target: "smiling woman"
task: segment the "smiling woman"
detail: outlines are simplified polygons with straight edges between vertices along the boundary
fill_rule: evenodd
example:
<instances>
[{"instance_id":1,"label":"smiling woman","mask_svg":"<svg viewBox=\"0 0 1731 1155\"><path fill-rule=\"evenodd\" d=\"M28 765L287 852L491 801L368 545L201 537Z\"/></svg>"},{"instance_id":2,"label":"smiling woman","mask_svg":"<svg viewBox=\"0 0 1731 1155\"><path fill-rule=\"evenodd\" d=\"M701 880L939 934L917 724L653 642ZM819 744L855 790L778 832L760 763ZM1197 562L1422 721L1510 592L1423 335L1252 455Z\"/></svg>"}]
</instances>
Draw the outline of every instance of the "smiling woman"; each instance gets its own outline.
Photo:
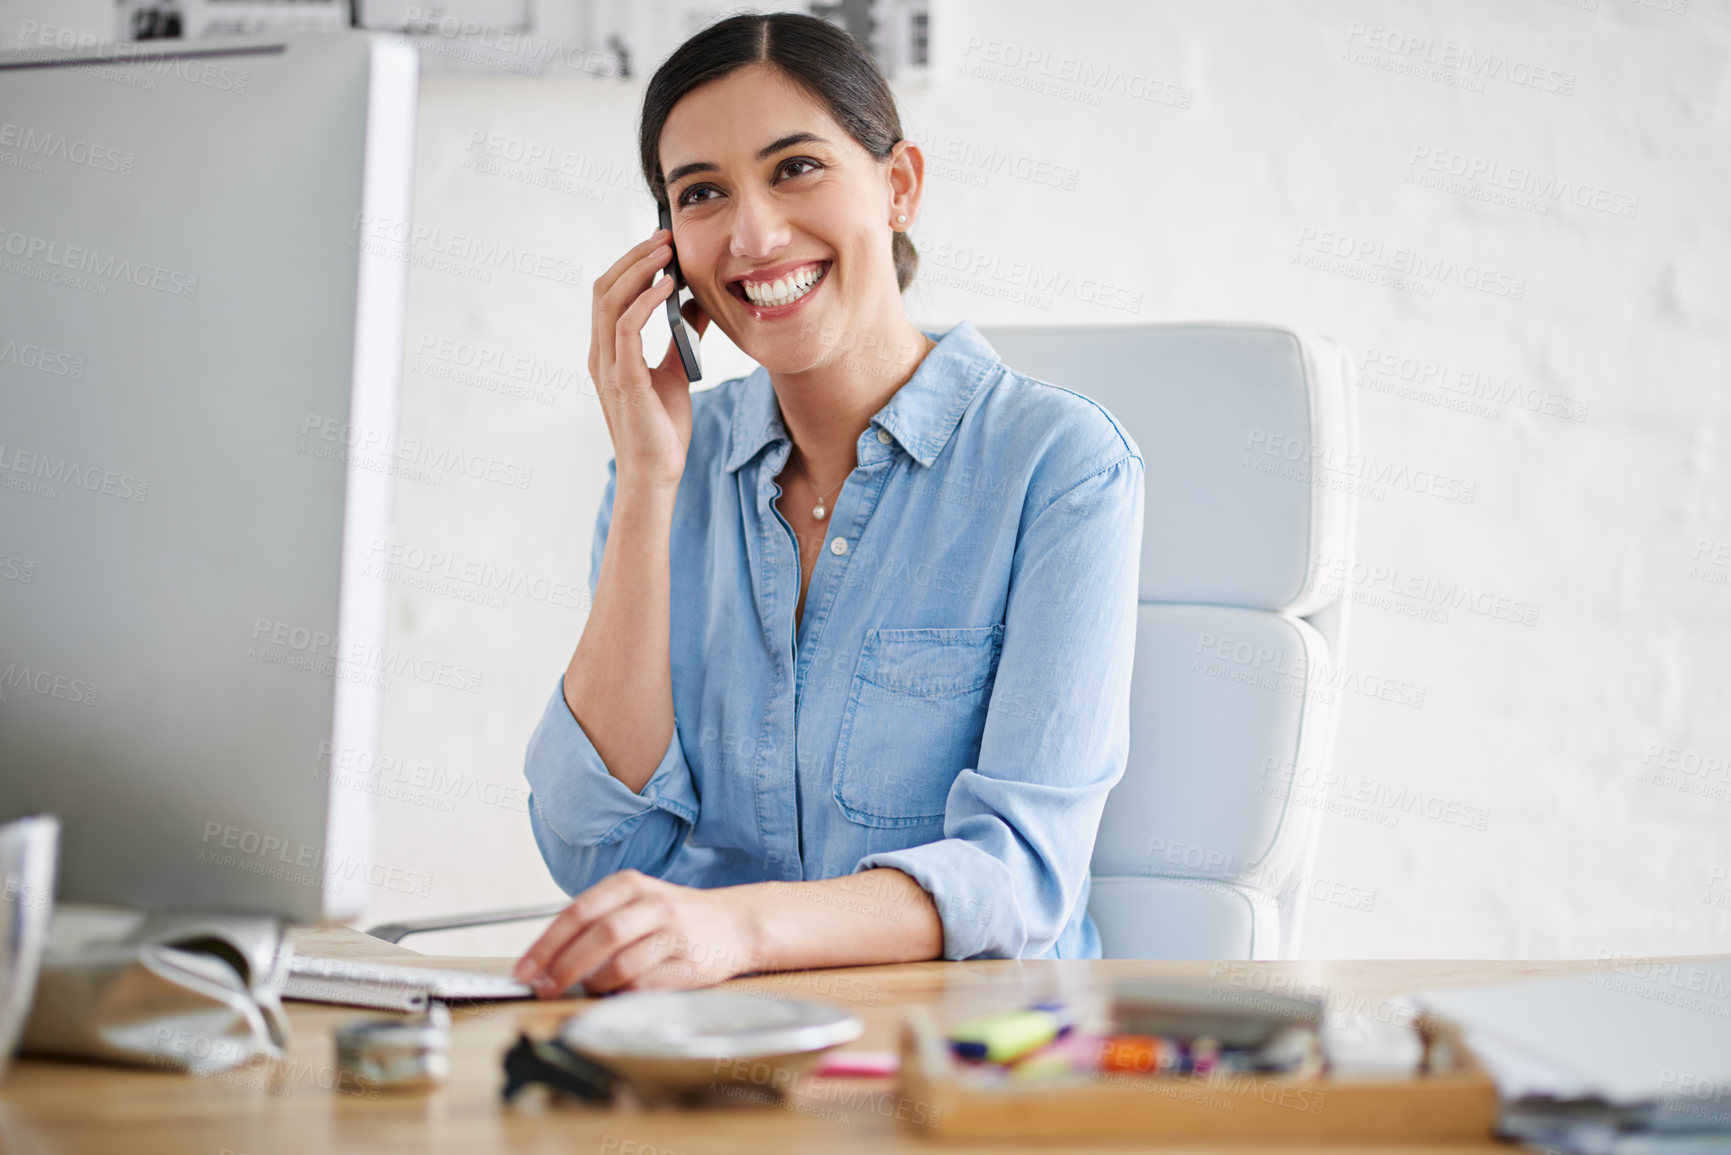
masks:
<instances>
[{"instance_id":1,"label":"smiling woman","mask_svg":"<svg viewBox=\"0 0 1731 1155\"><path fill-rule=\"evenodd\" d=\"M704 985L744 972L942 958L1099 956L1086 873L1105 797L1124 771L1143 506L1143 458L1121 424L1092 400L1009 370L967 320L940 334L915 327L901 301L918 265L906 232L919 207L925 172L880 71L848 34L815 17L781 14L731 17L697 34L664 63L647 86L640 135L644 176L673 223L627 251L595 282L589 365L614 449L591 550L591 616L527 748L531 828L552 874L574 899L519 962L517 975L551 997L581 980L590 991ZM716 323L760 368L695 395L673 345L652 369L640 345L643 326L668 298L675 247L698 333Z\"/></svg>"}]
</instances>

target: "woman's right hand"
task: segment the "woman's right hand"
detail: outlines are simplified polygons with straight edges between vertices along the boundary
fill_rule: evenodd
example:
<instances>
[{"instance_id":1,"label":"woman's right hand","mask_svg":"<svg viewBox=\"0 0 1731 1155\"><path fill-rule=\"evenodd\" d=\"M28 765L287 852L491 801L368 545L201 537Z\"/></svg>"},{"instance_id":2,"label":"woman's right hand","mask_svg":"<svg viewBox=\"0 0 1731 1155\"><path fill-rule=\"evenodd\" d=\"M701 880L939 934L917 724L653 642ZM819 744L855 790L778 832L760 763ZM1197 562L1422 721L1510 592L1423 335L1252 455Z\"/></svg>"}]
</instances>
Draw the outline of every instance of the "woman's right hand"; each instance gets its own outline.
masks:
<instances>
[{"instance_id":1,"label":"woman's right hand","mask_svg":"<svg viewBox=\"0 0 1731 1155\"><path fill-rule=\"evenodd\" d=\"M682 475L692 429L690 386L675 344L669 339L667 351L657 368L650 369L643 354L641 332L653 312L661 310L672 289L672 278L665 275L655 282L655 273L669 265L672 237L663 229L651 237L630 249L594 282L591 340L588 368L613 442L618 484L675 489ZM710 319L693 298L683 310L700 337Z\"/></svg>"}]
</instances>

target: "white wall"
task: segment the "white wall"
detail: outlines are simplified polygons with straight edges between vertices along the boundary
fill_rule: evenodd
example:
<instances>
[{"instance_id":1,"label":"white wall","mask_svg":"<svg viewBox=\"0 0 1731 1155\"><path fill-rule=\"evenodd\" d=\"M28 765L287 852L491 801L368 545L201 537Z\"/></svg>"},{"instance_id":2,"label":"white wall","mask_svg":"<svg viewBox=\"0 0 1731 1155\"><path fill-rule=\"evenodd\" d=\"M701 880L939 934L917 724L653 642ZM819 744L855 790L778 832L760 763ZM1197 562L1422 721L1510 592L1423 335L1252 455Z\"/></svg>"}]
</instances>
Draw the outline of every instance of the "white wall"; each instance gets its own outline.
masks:
<instances>
[{"instance_id":1,"label":"white wall","mask_svg":"<svg viewBox=\"0 0 1731 1155\"><path fill-rule=\"evenodd\" d=\"M1362 365L1362 449L1385 464L1444 476L1441 496L1394 484L1361 506L1361 559L1350 665L1424 688L1421 707L1347 695L1337 765L1359 809L1328 816L1316 871L1330 886L1309 910L1306 956L1557 956L1731 949L1731 711L1731 495L1727 328L1731 323L1731 4L1686 0L1476 0L1455 4L1351 0L1049 4L938 0L931 85L901 92L906 127L938 164L914 237L926 260L907 307L923 326L1244 318L1298 325L1398 359ZM591 280L655 223L632 160L641 81L444 77L423 82L415 219L436 233L414 248L403 432L497 460L501 476L529 470L525 487L460 477L398 487L398 544L451 557L451 571L406 567L393 593L393 645L482 670L478 695L400 680L390 692L386 738L407 794L381 800L381 860L433 876L426 897L379 891L378 920L557 899L522 812L522 747L581 630L584 612L518 592L490 606L417 586L479 565L583 589L609 441L595 399L583 390ZM1003 270L1026 261L1139 293L1137 309L1112 309L1071 296L1018 304L1013 283L955 271L979 254ZM1496 203L1484 178L1458 191L1423 186L1425 157L1568 182L1584 198ZM1491 271L1489 292L1421 275L1406 287L1361 280L1402 251ZM510 376L439 358L446 339L559 379L543 400L509 395ZM526 939L522 929L417 940L422 949L508 952ZM1488 599L1428 621L1410 585L1465 587ZM510 244L568 283L445 253ZM712 330L704 357L714 382L750 367ZM1641 778L1671 751L1706 795ZM1107 81L1042 91L1039 73L1083 66ZM487 156L491 133L504 151L540 149L554 170ZM995 149L1043 170L987 171L977 158ZM1472 382L1516 400L1458 408ZM1440 366L1432 377L1403 382L1401 358ZM1499 72L1463 88L1465 55ZM1428 36L1412 56L1365 48ZM1430 56L1429 77L1381 66Z\"/></svg>"}]
</instances>

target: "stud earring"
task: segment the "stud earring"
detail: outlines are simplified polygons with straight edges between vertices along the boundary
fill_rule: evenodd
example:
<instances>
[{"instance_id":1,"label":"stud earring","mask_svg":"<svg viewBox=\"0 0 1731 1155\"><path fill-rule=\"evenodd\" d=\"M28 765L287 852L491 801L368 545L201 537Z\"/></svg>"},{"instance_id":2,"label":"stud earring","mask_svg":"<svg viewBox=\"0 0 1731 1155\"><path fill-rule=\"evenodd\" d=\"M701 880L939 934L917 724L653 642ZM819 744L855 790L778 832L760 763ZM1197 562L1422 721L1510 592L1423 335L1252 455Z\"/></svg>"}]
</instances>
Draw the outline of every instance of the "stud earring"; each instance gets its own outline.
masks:
<instances>
[{"instance_id":1,"label":"stud earring","mask_svg":"<svg viewBox=\"0 0 1731 1155\"><path fill-rule=\"evenodd\" d=\"M905 223L907 219L906 214L898 214L896 219L898 224Z\"/></svg>"}]
</instances>

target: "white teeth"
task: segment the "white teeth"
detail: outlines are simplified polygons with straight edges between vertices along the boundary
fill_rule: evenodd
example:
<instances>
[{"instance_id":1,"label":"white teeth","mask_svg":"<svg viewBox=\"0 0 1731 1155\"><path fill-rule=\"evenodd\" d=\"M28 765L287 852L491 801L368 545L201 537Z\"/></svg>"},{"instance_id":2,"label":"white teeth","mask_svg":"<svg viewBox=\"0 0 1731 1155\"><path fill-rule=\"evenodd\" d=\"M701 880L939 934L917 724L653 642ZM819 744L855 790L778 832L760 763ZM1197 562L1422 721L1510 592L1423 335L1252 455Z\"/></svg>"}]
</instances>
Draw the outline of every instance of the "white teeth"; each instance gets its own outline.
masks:
<instances>
[{"instance_id":1,"label":"white teeth","mask_svg":"<svg viewBox=\"0 0 1731 1155\"><path fill-rule=\"evenodd\" d=\"M806 294L823 276L822 266L812 266L790 275L779 278L767 285L742 282L743 290L750 301L759 305L778 306L790 303Z\"/></svg>"}]
</instances>

